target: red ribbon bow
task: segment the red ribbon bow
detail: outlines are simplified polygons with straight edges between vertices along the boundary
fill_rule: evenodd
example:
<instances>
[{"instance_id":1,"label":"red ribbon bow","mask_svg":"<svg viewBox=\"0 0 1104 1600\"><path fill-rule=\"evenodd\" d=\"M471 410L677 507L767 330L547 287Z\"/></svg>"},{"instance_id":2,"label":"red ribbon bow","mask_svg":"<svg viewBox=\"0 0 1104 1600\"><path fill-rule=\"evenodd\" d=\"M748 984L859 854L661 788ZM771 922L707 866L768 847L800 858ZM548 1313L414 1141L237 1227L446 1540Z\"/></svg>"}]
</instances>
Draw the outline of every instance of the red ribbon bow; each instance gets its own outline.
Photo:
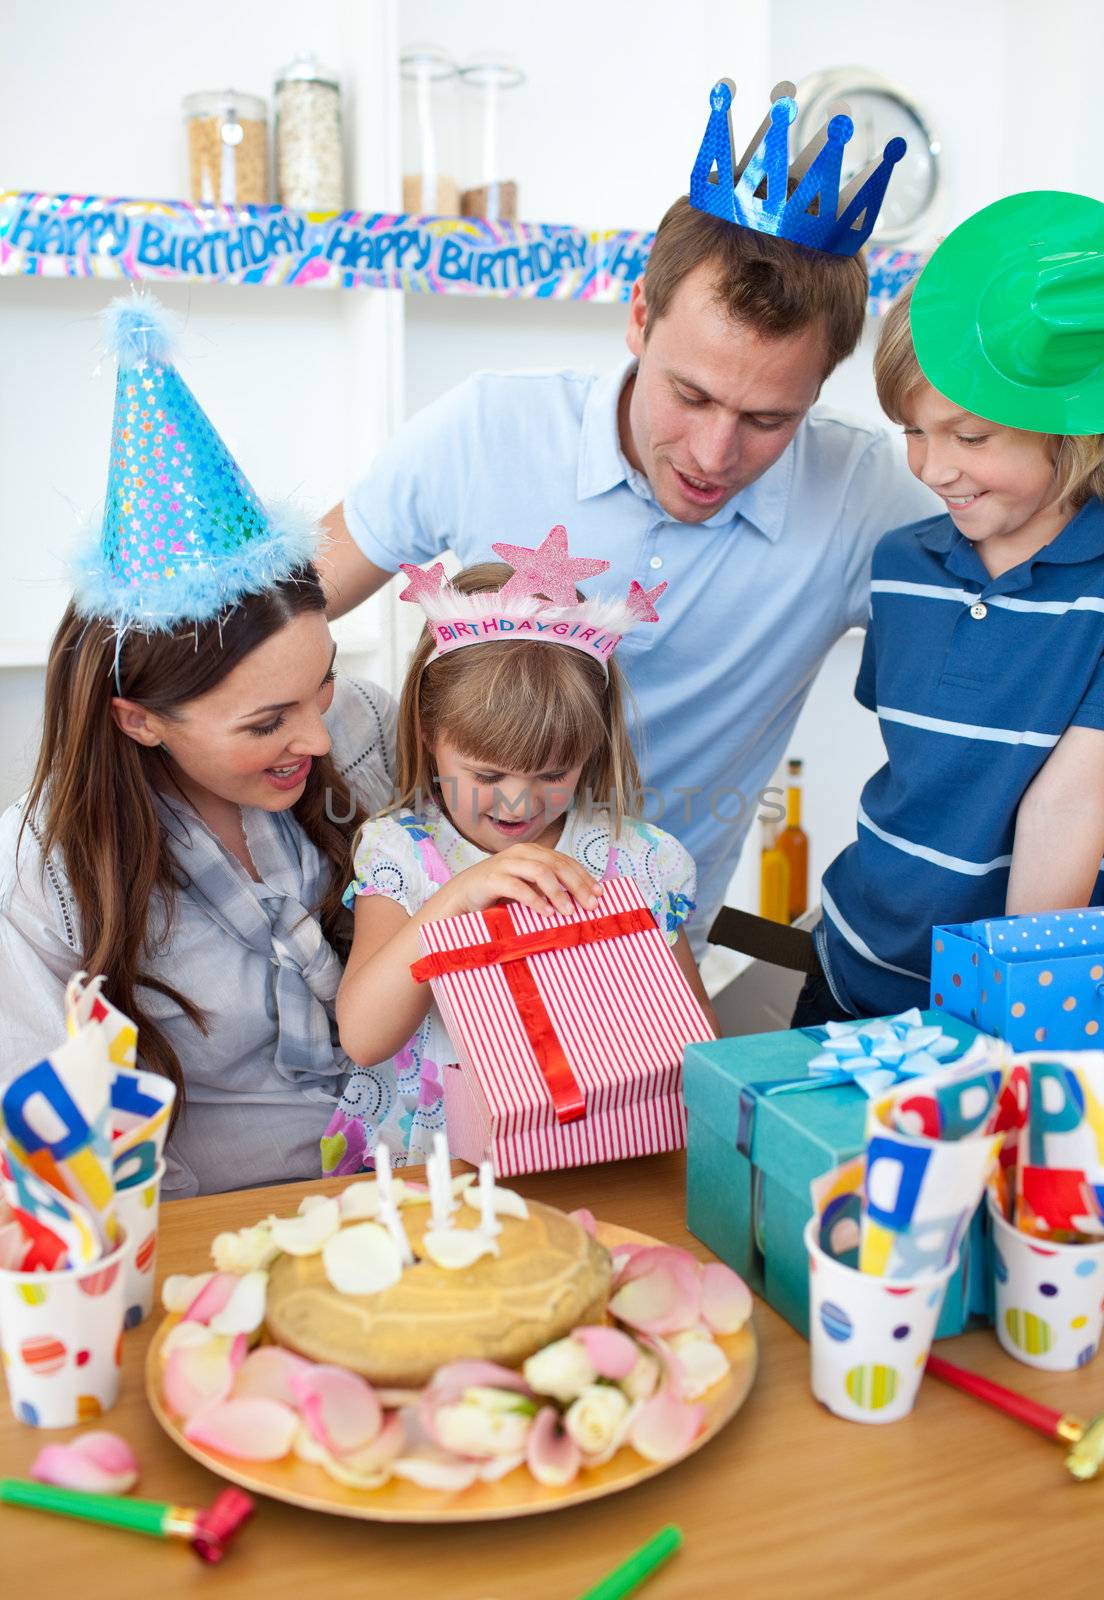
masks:
<instances>
[{"instance_id":1,"label":"red ribbon bow","mask_svg":"<svg viewBox=\"0 0 1104 1600\"><path fill-rule=\"evenodd\" d=\"M517 932L505 906L489 907L483 914L492 936L488 942L453 950L431 952L411 965L411 974L418 983L460 971L473 971L493 965L501 966L528 1038L550 1092L557 1121L565 1124L585 1117L585 1101L536 984L527 960L532 955L590 944L654 928L653 918L643 906L597 918L529 932Z\"/></svg>"}]
</instances>

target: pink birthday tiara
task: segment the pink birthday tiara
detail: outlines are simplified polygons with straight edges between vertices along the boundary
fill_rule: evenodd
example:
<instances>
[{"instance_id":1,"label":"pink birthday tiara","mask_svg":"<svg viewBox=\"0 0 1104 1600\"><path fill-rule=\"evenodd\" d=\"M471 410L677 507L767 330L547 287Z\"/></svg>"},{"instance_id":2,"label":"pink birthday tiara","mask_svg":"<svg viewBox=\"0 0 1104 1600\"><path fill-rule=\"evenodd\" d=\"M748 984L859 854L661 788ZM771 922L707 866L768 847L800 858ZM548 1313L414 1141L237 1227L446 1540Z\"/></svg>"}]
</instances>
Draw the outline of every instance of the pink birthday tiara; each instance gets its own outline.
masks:
<instances>
[{"instance_id":1,"label":"pink birthday tiara","mask_svg":"<svg viewBox=\"0 0 1104 1600\"><path fill-rule=\"evenodd\" d=\"M402 569L411 580L399 598L421 605L434 638L438 657L471 645L504 640L535 640L576 649L605 664L623 637L639 623L659 621L654 603L668 586L664 581L648 591L634 580L625 599L577 599L576 583L607 571L609 562L569 555L566 528L557 524L535 550L499 542L491 549L514 569L501 589L464 594L447 581L440 561L427 570L403 562Z\"/></svg>"}]
</instances>

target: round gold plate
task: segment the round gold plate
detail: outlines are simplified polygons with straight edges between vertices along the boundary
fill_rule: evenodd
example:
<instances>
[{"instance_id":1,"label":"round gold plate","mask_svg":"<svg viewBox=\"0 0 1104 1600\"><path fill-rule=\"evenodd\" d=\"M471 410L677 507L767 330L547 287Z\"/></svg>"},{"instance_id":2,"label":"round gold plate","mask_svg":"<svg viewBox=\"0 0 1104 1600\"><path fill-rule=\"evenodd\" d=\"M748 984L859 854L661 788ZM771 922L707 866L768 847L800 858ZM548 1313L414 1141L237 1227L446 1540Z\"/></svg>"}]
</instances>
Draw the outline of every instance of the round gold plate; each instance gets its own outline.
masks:
<instances>
[{"instance_id":1,"label":"round gold plate","mask_svg":"<svg viewBox=\"0 0 1104 1600\"><path fill-rule=\"evenodd\" d=\"M230 1458L189 1441L162 1399L160 1348L177 1315L167 1317L150 1344L146 1366L146 1394L157 1421L176 1444L212 1472L252 1492L315 1511L354 1518L393 1522L440 1523L502 1519L553 1511L624 1490L674 1466L711 1440L745 1402L756 1372L757 1346L751 1322L734 1335L716 1337L731 1363L729 1374L704 1395L705 1427L682 1456L667 1464L647 1461L626 1445L604 1466L582 1471L573 1483L561 1489L542 1486L521 1466L495 1483L476 1482L460 1492L444 1493L394 1478L377 1490L354 1489L336 1482L321 1467L289 1456L276 1462L255 1463ZM655 1245L663 1242L614 1224L597 1223L597 1238L610 1249L625 1243Z\"/></svg>"}]
</instances>

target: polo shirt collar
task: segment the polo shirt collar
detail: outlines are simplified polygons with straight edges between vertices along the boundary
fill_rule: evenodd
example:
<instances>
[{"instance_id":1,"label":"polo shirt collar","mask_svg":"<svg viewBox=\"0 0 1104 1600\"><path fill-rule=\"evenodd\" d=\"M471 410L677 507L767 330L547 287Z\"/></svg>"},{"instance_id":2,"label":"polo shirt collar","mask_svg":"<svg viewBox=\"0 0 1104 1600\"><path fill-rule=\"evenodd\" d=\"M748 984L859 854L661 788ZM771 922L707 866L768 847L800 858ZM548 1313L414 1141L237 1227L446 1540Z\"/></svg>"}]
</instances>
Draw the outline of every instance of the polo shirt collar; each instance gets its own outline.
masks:
<instances>
[{"instance_id":1,"label":"polo shirt collar","mask_svg":"<svg viewBox=\"0 0 1104 1600\"><path fill-rule=\"evenodd\" d=\"M591 387L583 411L576 493L581 501L598 496L624 483L635 493L658 507L646 478L631 467L621 451L618 424L618 404L625 384L636 369L636 358L631 358L614 371L597 380ZM726 527L739 518L747 522L774 544L782 533L794 470L795 438L774 465L700 526L713 528Z\"/></svg>"},{"instance_id":2,"label":"polo shirt collar","mask_svg":"<svg viewBox=\"0 0 1104 1600\"><path fill-rule=\"evenodd\" d=\"M991 578L975 547L960 534L949 515L940 517L918 535L921 544L942 558L947 569L957 576L979 582L992 592L1013 592L1030 586L1034 566L1038 564L1071 565L1101 558L1104 554L1104 504L1094 499L1083 505L1056 538L1029 558L996 579Z\"/></svg>"}]
</instances>

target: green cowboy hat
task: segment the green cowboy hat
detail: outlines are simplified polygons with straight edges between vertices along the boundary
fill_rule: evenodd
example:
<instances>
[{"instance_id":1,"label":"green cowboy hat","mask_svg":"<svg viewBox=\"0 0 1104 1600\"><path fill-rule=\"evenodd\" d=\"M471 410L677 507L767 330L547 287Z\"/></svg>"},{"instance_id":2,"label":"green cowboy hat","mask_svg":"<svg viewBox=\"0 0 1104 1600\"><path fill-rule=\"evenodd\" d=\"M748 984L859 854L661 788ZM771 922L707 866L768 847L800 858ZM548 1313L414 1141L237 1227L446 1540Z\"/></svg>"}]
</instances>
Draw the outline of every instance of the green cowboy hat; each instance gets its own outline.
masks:
<instances>
[{"instance_id":1,"label":"green cowboy hat","mask_svg":"<svg viewBox=\"0 0 1104 1600\"><path fill-rule=\"evenodd\" d=\"M1104 204L1087 196L1059 191L1033 191L1010 196L984 208L955 229L936 249L916 283L910 306L910 326L917 359L926 379L944 396L983 419L1029 431L1067 435L1104 434Z\"/></svg>"}]
</instances>

